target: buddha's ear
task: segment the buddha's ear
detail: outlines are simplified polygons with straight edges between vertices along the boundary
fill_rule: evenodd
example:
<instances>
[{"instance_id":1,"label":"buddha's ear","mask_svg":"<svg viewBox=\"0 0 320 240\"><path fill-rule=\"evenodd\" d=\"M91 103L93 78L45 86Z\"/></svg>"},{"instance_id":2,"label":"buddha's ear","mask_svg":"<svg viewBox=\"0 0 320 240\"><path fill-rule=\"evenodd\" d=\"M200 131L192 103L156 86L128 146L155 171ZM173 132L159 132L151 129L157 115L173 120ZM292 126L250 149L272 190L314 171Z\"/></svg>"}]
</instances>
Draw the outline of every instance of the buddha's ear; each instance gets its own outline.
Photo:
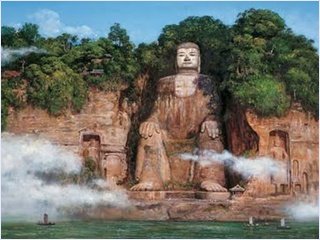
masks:
<instances>
[{"instance_id":1,"label":"buddha's ear","mask_svg":"<svg viewBox=\"0 0 320 240\"><path fill-rule=\"evenodd\" d=\"M199 53L199 60L198 69L198 73L200 73L201 63L201 58Z\"/></svg>"}]
</instances>

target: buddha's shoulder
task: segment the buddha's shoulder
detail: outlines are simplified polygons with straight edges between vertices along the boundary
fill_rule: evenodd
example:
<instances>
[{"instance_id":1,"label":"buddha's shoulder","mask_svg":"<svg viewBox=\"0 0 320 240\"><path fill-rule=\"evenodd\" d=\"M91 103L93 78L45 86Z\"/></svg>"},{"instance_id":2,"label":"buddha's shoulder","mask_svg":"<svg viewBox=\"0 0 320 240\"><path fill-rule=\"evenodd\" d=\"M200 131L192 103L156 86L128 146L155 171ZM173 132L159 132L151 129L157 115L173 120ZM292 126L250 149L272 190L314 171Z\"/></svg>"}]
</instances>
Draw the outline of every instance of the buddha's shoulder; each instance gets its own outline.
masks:
<instances>
[{"instance_id":1,"label":"buddha's shoulder","mask_svg":"<svg viewBox=\"0 0 320 240\"><path fill-rule=\"evenodd\" d=\"M170 75L172 76L167 76L160 79L159 78L158 85L158 91L161 92L168 92L168 93L172 91L174 89L174 85L175 75Z\"/></svg>"},{"instance_id":2,"label":"buddha's shoulder","mask_svg":"<svg viewBox=\"0 0 320 240\"><path fill-rule=\"evenodd\" d=\"M167 76L159 79L159 84L167 84L174 83L175 77L177 75L169 75L171 76Z\"/></svg>"}]
</instances>

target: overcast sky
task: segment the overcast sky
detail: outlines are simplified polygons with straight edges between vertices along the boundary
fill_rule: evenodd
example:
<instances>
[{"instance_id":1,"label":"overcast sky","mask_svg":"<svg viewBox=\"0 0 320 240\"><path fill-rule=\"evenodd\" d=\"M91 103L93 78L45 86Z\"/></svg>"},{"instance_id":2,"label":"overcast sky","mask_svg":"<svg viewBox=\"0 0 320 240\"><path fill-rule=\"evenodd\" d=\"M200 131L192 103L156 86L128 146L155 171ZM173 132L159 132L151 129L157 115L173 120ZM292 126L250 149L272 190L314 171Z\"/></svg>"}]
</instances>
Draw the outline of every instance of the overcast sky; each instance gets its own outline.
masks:
<instances>
[{"instance_id":1,"label":"overcast sky","mask_svg":"<svg viewBox=\"0 0 320 240\"><path fill-rule=\"evenodd\" d=\"M317 49L319 45L319 1L313 1L204 1L109 1L98 1L94 2L84 1L1 1L1 25L17 27L21 27L23 23L30 22L39 25L40 34L46 37L53 36L53 37L65 32L78 35L80 38L85 37L95 38L102 36L107 36L111 26L115 23L120 23L121 27L126 29L131 41L137 45L142 42L149 43L156 40L160 34L164 26L171 24L177 24L189 16L203 16L207 15L220 20L227 25L233 25L238 14L251 8L260 9L269 9L279 14L285 21L287 26L291 28L297 34L303 34L309 39L314 39Z\"/></svg>"}]
</instances>

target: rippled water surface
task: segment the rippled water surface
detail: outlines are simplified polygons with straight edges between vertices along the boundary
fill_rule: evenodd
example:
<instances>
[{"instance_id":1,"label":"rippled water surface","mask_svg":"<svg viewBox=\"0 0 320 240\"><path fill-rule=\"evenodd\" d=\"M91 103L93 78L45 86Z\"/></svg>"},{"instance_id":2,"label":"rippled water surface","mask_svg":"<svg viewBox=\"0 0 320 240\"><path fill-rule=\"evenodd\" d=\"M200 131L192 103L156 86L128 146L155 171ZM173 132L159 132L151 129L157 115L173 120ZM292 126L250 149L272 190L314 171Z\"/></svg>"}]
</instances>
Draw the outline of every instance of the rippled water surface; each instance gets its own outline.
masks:
<instances>
[{"instance_id":1,"label":"rippled water surface","mask_svg":"<svg viewBox=\"0 0 320 240\"><path fill-rule=\"evenodd\" d=\"M32 239L43 238L77 238L92 239L115 238L113 239L134 238L146 239L159 238L191 239L194 238L203 239L216 238L220 239L237 238L251 239L253 238L276 239L319 239L319 222L290 222L291 229L277 229L278 223L274 222L267 226L249 227L245 227L244 223L234 222L170 222L148 221L66 221L64 222L56 222L56 225L48 226L39 226L34 223L12 222L2 222L1 230L1 236L3 239L22 238Z\"/></svg>"}]
</instances>

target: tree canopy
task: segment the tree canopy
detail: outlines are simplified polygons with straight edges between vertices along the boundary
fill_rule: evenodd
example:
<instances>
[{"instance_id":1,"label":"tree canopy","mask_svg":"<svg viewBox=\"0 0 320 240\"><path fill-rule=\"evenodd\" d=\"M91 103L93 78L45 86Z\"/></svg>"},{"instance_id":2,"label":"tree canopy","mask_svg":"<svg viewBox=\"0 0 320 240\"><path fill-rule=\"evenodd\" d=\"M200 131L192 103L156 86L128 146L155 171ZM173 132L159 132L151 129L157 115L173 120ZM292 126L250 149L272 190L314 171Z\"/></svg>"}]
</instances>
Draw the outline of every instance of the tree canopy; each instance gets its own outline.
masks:
<instances>
[{"instance_id":1,"label":"tree canopy","mask_svg":"<svg viewBox=\"0 0 320 240\"><path fill-rule=\"evenodd\" d=\"M312 45L312 41L307 39L303 36L294 35L291 29L287 28L283 19L277 14L269 10L262 10L250 9L238 15L238 18L232 28L232 44L227 65L229 73L228 78L224 79L223 85L231 94L234 98L242 103L246 107L251 107L259 114L263 116L269 116L273 115L282 116L290 106L293 101L300 102L305 110L310 111L317 117L318 115L318 104L319 100L318 95L319 75L317 50Z\"/></svg>"},{"instance_id":2,"label":"tree canopy","mask_svg":"<svg viewBox=\"0 0 320 240\"><path fill-rule=\"evenodd\" d=\"M16 30L15 28L7 26L2 26L1 29L1 44L2 46L19 48L20 47L34 46L40 37L40 35L38 31L39 27L35 24L29 23L25 23L22 27Z\"/></svg>"},{"instance_id":3,"label":"tree canopy","mask_svg":"<svg viewBox=\"0 0 320 240\"><path fill-rule=\"evenodd\" d=\"M249 9L239 14L234 24L228 27L219 20L209 16L189 17L176 24L164 26L157 40L151 43L141 43L137 47L131 42L126 30L117 23L111 26L107 36L96 39L80 39L75 35L64 33L56 37L43 38L39 33L37 24L25 23L19 30L8 26L1 26L1 47L16 55L10 62L2 65L2 71L16 71L22 73L12 76L2 77L2 125L4 131L9 106L20 109L26 103L45 109L51 114L56 115L63 114L65 110L80 111L86 100L89 87L94 86L106 91L114 91L125 85L129 88L127 92L132 101L137 91L135 81L139 75L146 74L150 77L150 86L154 85L159 77L175 73L175 51L178 44L188 41L194 42L199 45L201 52L201 73L213 76L227 100L238 102L245 108L250 107L262 116L283 116L293 102L300 102L304 110L312 112L318 118L319 92L319 65L317 49L312 46L313 42L304 36L295 34L278 14L269 10L257 9ZM24 103L15 93L22 89L26 92ZM147 101L154 96L146 94Z\"/></svg>"},{"instance_id":4,"label":"tree canopy","mask_svg":"<svg viewBox=\"0 0 320 240\"><path fill-rule=\"evenodd\" d=\"M40 64L32 64L27 67L25 73L26 78L29 79L29 86L27 90L28 102L34 105L48 110L49 113L53 115L59 115L69 108L79 112L86 100L87 94L87 86L79 74L74 73L70 68L57 57L46 57L41 59L40 60Z\"/></svg>"}]
</instances>

